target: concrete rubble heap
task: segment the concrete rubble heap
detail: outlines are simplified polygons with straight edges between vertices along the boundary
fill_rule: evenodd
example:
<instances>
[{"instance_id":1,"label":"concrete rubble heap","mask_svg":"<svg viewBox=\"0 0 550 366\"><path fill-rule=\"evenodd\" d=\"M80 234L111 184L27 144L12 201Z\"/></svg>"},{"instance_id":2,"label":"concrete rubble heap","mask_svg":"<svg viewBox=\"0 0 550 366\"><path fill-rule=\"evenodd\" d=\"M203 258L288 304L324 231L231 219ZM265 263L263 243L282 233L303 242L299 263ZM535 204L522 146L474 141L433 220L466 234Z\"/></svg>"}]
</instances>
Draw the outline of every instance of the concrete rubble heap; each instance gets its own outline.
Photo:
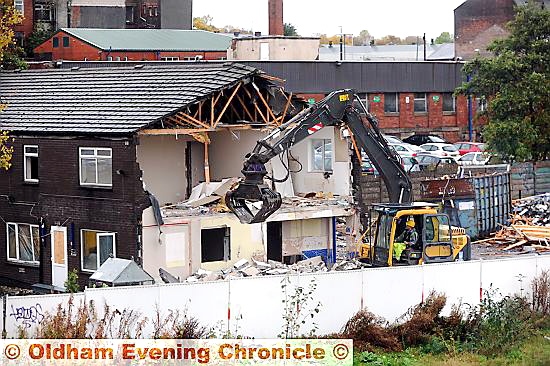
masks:
<instances>
[{"instance_id":1,"label":"concrete rubble heap","mask_svg":"<svg viewBox=\"0 0 550 366\"><path fill-rule=\"evenodd\" d=\"M502 251L517 254L522 254L534 252L544 253L550 251L550 193L539 195L513 201L513 208L509 226L504 226L490 238L478 241L475 243L496 247Z\"/></svg>"},{"instance_id":2,"label":"concrete rubble heap","mask_svg":"<svg viewBox=\"0 0 550 366\"><path fill-rule=\"evenodd\" d=\"M193 282L222 280L230 278L235 278L261 276L307 273L314 273L360 269L365 265L356 259L342 260L338 261L329 269L326 265L321 256L318 256L303 260L291 265L287 265L280 262L269 260L265 262L252 259L253 260L242 259L237 262L231 267L217 271L211 271L200 269L194 274L188 277L184 282Z\"/></svg>"}]
</instances>

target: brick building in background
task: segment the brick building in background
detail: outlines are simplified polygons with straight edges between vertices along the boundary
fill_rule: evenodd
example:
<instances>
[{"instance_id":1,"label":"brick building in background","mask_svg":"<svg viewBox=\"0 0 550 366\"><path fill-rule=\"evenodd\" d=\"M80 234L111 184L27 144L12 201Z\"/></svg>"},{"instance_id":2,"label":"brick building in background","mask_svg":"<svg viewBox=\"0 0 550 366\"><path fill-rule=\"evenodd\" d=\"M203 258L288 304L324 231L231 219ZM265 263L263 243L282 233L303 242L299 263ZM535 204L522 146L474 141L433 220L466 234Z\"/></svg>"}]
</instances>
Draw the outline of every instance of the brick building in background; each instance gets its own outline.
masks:
<instances>
[{"instance_id":1,"label":"brick building in background","mask_svg":"<svg viewBox=\"0 0 550 366\"><path fill-rule=\"evenodd\" d=\"M230 46L232 38L228 36L200 30L137 29L100 29L64 28L55 33L51 38L35 48L34 52L38 59L44 60L121 61L136 61L147 60L151 61L206 60L222 60L227 58L227 50Z\"/></svg>"},{"instance_id":2,"label":"brick building in background","mask_svg":"<svg viewBox=\"0 0 550 366\"><path fill-rule=\"evenodd\" d=\"M494 39L506 37L509 33L506 29L506 24L514 18L515 14L515 7L526 4L528 0L468 0L454 10L455 33L455 56L466 60L474 58L476 55L487 56L491 54L485 49ZM550 7L550 0L535 0L543 6Z\"/></svg>"}]
</instances>

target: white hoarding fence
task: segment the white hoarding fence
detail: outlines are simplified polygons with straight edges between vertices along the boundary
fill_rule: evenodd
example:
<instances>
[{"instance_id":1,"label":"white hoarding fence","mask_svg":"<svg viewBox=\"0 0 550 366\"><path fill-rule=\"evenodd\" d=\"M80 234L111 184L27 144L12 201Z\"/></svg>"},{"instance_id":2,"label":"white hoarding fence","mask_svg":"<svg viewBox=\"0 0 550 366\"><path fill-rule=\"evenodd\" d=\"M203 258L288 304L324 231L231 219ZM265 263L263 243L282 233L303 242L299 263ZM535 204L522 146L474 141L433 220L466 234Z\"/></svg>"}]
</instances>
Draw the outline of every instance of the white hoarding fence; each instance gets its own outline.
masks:
<instances>
[{"instance_id":1,"label":"white hoarding fence","mask_svg":"<svg viewBox=\"0 0 550 366\"><path fill-rule=\"evenodd\" d=\"M432 290L447 295L447 305L443 311L447 314L453 304L464 303L476 306L486 291L495 290L495 295L529 294L531 281L544 270L550 270L550 254L520 258L461 262L390 268L375 268L351 271L240 278L222 281L108 288L93 288L72 296L68 294L54 295L7 297L2 325L8 337L17 337L19 330L24 328L31 336L46 314L55 312L59 305L65 308L70 300L77 307L84 301L88 304L92 302L100 320L105 310L132 313L136 318L147 319L141 336L150 338L158 327L158 319L163 318L176 311L185 316L197 319L200 325L213 329L216 336L268 338L278 337L289 323L294 324L301 336L315 330L317 334L327 334L341 331L346 322L358 311L364 308L392 322L396 320L411 307L423 301Z\"/></svg>"}]
</instances>

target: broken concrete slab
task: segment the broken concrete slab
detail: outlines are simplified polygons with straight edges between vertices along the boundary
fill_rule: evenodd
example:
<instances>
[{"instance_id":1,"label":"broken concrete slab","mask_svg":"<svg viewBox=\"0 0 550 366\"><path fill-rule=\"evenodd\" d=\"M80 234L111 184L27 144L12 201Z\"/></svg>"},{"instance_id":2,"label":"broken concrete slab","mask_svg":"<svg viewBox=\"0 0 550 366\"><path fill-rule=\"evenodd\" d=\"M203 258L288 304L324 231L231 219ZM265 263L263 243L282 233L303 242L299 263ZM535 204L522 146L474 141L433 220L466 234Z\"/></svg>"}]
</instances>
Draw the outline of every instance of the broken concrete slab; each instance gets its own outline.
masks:
<instances>
[{"instance_id":1,"label":"broken concrete slab","mask_svg":"<svg viewBox=\"0 0 550 366\"><path fill-rule=\"evenodd\" d=\"M261 271L258 268L251 266L239 271L242 273L246 276L248 277L255 276L259 275Z\"/></svg>"},{"instance_id":2,"label":"broken concrete slab","mask_svg":"<svg viewBox=\"0 0 550 366\"><path fill-rule=\"evenodd\" d=\"M233 266L235 269L240 270L241 270L251 265L249 261L248 260L243 258L243 259L240 260L236 262Z\"/></svg>"},{"instance_id":3,"label":"broken concrete slab","mask_svg":"<svg viewBox=\"0 0 550 366\"><path fill-rule=\"evenodd\" d=\"M319 265L320 263L324 263L322 258L321 256L317 256L315 257L314 257L300 261L299 260L296 264L300 266L312 265L315 266Z\"/></svg>"}]
</instances>

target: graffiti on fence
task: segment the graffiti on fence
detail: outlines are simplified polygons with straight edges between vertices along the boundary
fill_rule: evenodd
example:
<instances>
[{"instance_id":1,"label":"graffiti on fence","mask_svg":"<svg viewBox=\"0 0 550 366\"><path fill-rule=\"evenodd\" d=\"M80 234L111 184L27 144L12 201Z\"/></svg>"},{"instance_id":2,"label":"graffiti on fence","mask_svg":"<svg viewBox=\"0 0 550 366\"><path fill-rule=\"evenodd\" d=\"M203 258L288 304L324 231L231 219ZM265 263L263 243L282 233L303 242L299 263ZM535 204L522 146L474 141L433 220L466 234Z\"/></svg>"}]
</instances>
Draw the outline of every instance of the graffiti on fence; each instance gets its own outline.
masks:
<instances>
[{"instance_id":1,"label":"graffiti on fence","mask_svg":"<svg viewBox=\"0 0 550 366\"><path fill-rule=\"evenodd\" d=\"M9 314L10 318L12 315L17 323L21 323L24 328L30 328L32 324L39 324L44 318L41 305L38 303L29 307L25 307L23 306L15 308L12 304L11 307L11 314Z\"/></svg>"}]
</instances>

